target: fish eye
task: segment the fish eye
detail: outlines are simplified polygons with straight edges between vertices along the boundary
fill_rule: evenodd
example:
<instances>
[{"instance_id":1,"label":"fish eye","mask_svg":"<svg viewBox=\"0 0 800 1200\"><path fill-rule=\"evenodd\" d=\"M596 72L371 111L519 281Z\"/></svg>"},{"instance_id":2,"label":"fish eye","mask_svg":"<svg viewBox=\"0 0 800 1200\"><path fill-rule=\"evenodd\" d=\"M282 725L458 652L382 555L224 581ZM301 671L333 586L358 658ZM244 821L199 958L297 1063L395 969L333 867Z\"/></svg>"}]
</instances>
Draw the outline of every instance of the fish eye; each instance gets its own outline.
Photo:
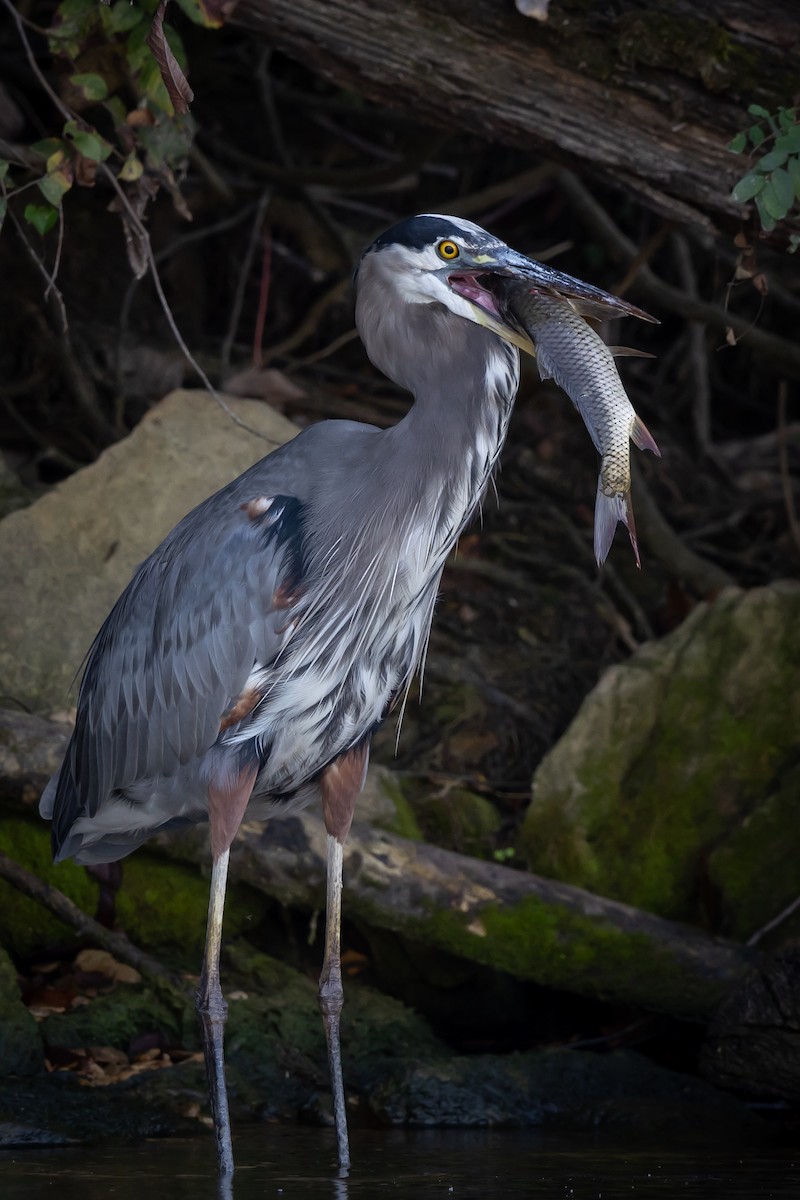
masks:
<instances>
[{"instance_id":1,"label":"fish eye","mask_svg":"<svg viewBox=\"0 0 800 1200\"><path fill-rule=\"evenodd\" d=\"M437 249L439 256L446 260L451 261L458 257L460 252L458 247L452 240L443 240L438 244Z\"/></svg>"}]
</instances>

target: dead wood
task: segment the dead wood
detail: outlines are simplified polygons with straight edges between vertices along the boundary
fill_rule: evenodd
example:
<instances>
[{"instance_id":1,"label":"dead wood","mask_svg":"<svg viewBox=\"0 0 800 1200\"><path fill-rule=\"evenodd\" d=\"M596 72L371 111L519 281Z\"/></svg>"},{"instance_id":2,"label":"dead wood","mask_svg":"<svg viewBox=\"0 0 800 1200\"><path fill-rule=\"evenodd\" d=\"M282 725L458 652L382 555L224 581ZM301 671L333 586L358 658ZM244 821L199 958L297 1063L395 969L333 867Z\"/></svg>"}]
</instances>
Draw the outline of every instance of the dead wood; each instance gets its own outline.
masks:
<instances>
[{"instance_id":1,"label":"dead wood","mask_svg":"<svg viewBox=\"0 0 800 1200\"><path fill-rule=\"evenodd\" d=\"M363 921L544 985L694 1020L708 1019L721 1001L761 958L758 952L559 882L395 836L367 824L354 824L345 851L346 919ZM311 812L284 820L245 823L232 848L232 876L287 904L316 910L325 904L325 829L319 814ZM0 805L30 809L54 762L58 762L65 743L65 727L39 717L0 709ZM154 844L173 857L204 865L210 861L204 828L155 839ZM94 924L65 897L40 895L23 879L23 890L46 904L58 916L95 937ZM119 944L97 942L144 972L148 968ZM16 882L12 868L3 877Z\"/></svg>"},{"instance_id":2,"label":"dead wood","mask_svg":"<svg viewBox=\"0 0 800 1200\"><path fill-rule=\"evenodd\" d=\"M369 825L355 823L345 848L345 918L368 923L543 985L695 1020L707 1020L730 989L739 983L758 958L743 947L571 886L392 835ZM232 875L288 905L322 909L325 893L325 826L316 811L289 819L245 824L231 850ZM155 840L172 855L200 863L210 861L204 830L179 837Z\"/></svg>"},{"instance_id":3,"label":"dead wood","mask_svg":"<svg viewBox=\"0 0 800 1200\"><path fill-rule=\"evenodd\" d=\"M430 125L461 128L567 162L633 191L646 205L679 222L709 225L720 219L740 217L745 209L730 199L730 190L744 168L725 148L729 139L748 124L747 105L758 100L772 110L794 93L800 65L794 0L717 0L699 7L682 0L636 0L618 5L552 4L546 23L526 19L511 5L489 0L412 0L376 5L367 0L241 0L234 20L267 36L272 45L338 83L385 104L405 108Z\"/></svg>"}]
</instances>

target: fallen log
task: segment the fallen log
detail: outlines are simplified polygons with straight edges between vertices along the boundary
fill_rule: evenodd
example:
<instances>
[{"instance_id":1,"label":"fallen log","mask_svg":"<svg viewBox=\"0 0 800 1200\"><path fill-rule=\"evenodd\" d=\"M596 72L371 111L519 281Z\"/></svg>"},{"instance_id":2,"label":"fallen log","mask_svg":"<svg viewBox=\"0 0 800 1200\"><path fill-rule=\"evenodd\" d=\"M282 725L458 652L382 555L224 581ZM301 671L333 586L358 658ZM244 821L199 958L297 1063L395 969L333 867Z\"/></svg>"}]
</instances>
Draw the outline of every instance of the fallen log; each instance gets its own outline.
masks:
<instances>
[{"instance_id":1,"label":"fallen log","mask_svg":"<svg viewBox=\"0 0 800 1200\"><path fill-rule=\"evenodd\" d=\"M575 887L403 838L362 822L354 824L345 851L345 917L383 928L537 983L583 995L635 1005L681 1018L705 1021L760 957L751 950ZM299 816L244 825L231 851L231 877L248 883L285 904L322 910L325 894L325 828L318 813L310 811ZM185 836L155 839L169 854L198 863L211 862L204 832L198 829Z\"/></svg>"},{"instance_id":2,"label":"fallen log","mask_svg":"<svg viewBox=\"0 0 800 1200\"><path fill-rule=\"evenodd\" d=\"M758 952L572 886L399 837L364 822L354 824L345 852L345 918L375 925L537 983L583 995L612 1000L691 1020L708 1020L723 999L761 959ZM232 848L231 876L287 904L313 910L323 908L325 895L325 830L319 814L313 811L270 823L246 822ZM32 812L36 796L64 747L65 726L34 716L0 709L0 807ZM150 843L171 857L205 866L210 860L204 826L176 835L162 835Z\"/></svg>"},{"instance_id":3,"label":"fallen log","mask_svg":"<svg viewBox=\"0 0 800 1200\"><path fill-rule=\"evenodd\" d=\"M709 224L707 216L738 219L745 209L730 198L730 190L747 166L725 150L728 140L752 123L746 108L756 100L773 112L795 92L800 71L800 52L794 0L715 0L700 7L681 0L632 0L620 5L587 5L553 0L545 22L525 19L509 0L407 0L379 6L368 0L241 0L232 19L267 37L272 45L337 83L388 106L404 108L424 124L462 129L543 154L617 183L660 213L685 223Z\"/></svg>"}]
</instances>

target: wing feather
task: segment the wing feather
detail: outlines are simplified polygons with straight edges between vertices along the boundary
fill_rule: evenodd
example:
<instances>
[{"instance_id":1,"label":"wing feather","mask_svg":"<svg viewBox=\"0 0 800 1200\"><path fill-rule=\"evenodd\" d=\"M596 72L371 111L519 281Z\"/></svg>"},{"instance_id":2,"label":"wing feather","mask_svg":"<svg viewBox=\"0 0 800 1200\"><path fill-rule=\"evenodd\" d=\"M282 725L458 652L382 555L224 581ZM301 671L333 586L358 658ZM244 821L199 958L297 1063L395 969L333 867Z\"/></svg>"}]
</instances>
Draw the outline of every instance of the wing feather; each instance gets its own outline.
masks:
<instances>
[{"instance_id":1,"label":"wing feather","mask_svg":"<svg viewBox=\"0 0 800 1200\"><path fill-rule=\"evenodd\" d=\"M241 692L256 663L268 666L280 649L286 612L276 612L273 597L281 583L296 576L302 525L302 505L294 497L278 497L284 503L255 518L236 503L237 497L225 489L187 516L140 568L106 620L91 649L80 690L75 733L54 789L53 825L56 848L62 843L77 815L93 817L111 793L142 780L175 773L180 765L202 756L219 738L221 716Z\"/></svg>"}]
</instances>

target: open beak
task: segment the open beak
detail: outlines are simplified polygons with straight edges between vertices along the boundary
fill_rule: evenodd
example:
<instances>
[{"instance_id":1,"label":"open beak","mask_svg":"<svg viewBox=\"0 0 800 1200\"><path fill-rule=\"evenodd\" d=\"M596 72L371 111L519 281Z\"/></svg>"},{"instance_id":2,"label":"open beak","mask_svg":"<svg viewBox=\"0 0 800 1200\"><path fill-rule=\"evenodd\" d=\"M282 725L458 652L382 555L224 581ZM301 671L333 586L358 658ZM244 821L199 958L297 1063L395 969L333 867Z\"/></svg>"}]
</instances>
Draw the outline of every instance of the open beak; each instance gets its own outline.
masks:
<instances>
[{"instance_id":1,"label":"open beak","mask_svg":"<svg viewBox=\"0 0 800 1200\"><path fill-rule=\"evenodd\" d=\"M458 269L448 274L449 287L472 305L476 322L490 329L504 339L530 355L535 355L535 348L529 336L515 324L511 324L502 299L502 288L493 289L493 284L500 280L514 280L532 292L540 292L563 299L582 315L605 318L629 315L657 324L656 319L637 307L603 290L527 257L504 245L490 254L474 255L468 262L460 261Z\"/></svg>"}]
</instances>

